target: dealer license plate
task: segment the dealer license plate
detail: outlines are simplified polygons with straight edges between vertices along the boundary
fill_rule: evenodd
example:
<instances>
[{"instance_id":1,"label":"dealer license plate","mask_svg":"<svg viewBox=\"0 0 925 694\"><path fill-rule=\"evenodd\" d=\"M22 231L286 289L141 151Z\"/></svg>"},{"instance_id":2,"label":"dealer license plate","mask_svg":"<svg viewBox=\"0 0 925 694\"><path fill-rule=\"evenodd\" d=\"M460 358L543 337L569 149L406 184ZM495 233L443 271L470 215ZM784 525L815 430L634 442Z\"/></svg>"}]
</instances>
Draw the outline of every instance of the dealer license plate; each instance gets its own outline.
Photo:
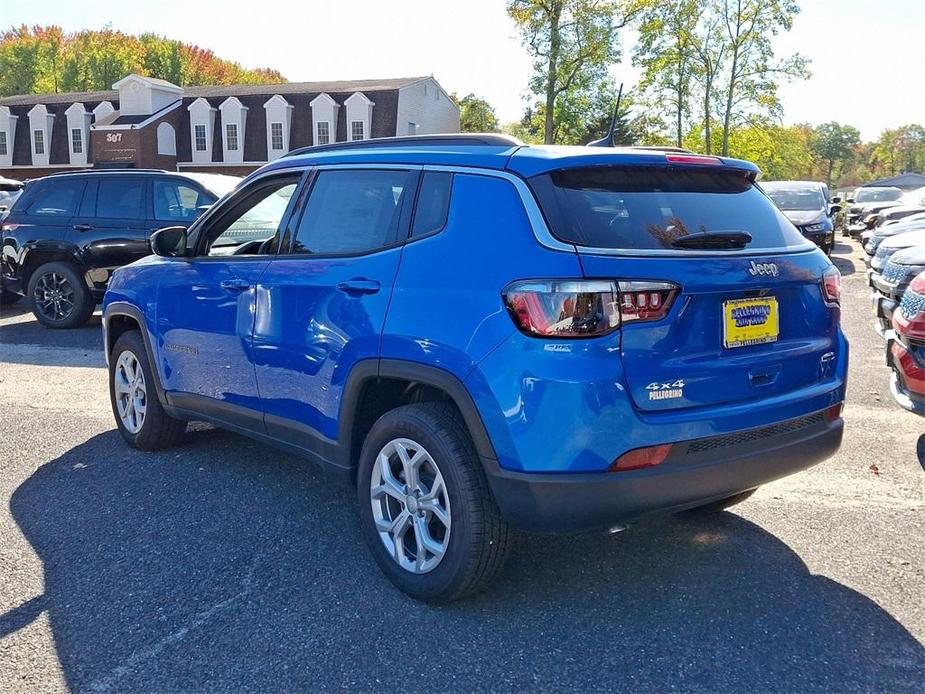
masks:
<instances>
[{"instance_id":1,"label":"dealer license plate","mask_svg":"<svg viewBox=\"0 0 925 694\"><path fill-rule=\"evenodd\" d=\"M778 303L776 297L763 297L761 298L734 300L723 302L724 347L733 348L776 342L779 336L779 320Z\"/></svg>"}]
</instances>

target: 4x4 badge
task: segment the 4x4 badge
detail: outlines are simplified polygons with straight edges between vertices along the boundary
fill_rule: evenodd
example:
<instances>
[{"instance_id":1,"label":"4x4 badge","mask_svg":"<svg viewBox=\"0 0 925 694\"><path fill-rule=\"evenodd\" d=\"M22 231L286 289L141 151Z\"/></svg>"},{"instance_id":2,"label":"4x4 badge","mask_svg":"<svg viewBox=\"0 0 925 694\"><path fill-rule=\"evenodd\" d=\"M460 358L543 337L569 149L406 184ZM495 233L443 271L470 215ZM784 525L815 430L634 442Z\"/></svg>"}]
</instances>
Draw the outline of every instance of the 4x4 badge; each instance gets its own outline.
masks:
<instances>
[{"instance_id":1,"label":"4x4 badge","mask_svg":"<svg viewBox=\"0 0 925 694\"><path fill-rule=\"evenodd\" d=\"M766 276L777 277L779 274L779 270L776 263L755 263L754 261L750 261L750 265L747 272L753 276Z\"/></svg>"}]
</instances>

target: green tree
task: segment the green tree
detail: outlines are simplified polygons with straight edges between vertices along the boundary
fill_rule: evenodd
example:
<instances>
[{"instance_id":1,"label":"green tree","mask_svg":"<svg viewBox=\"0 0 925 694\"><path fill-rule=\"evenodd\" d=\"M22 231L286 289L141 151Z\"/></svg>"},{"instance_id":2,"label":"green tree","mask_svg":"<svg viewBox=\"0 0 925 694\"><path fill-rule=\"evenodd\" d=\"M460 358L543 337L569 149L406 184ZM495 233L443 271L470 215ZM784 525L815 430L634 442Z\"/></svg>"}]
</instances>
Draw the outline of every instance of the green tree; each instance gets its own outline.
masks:
<instances>
[{"instance_id":1,"label":"green tree","mask_svg":"<svg viewBox=\"0 0 925 694\"><path fill-rule=\"evenodd\" d=\"M497 132L499 128L499 123L493 107L485 100L472 93L460 98L455 93L450 96L460 109L460 126L462 132Z\"/></svg>"},{"instance_id":2,"label":"green tree","mask_svg":"<svg viewBox=\"0 0 925 694\"><path fill-rule=\"evenodd\" d=\"M597 84L605 80L610 66L619 59L618 31L625 26L648 4L647 0L508 0L507 11L518 27L533 60L534 74L529 85L532 92L543 98L544 142L555 143L556 121L556 103L562 97L577 91L594 90Z\"/></svg>"},{"instance_id":3,"label":"green tree","mask_svg":"<svg viewBox=\"0 0 925 694\"><path fill-rule=\"evenodd\" d=\"M645 8L640 17L639 38L633 56L633 63L644 70L638 87L650 96L649 102L662 115L671 118L674 128L675 144L681 146L690 109L689 101L692 89L692 81L700 76L692 42L705 0L666 0Z\"/></svg>"},{"instance_id":4,"label":"green tree","mask_svg":"<svg viewBox=\"0 0 925 694\"><path fill-rule=\"evenodd\" d=\"M816 127L813 132L810 142L811 151L821 159L826 165L826 183L831 186L836 163L848 160L853 156L854 152L853 148L860 143L859 130L849 125L843 125L833 121Z\"/></svg>"},{"instance_id":5,"label":"green tree","mask_svg":"<svg viewBox=\"0 0 925 694\"><path fill-rule=\"evenodd\" d=\"M748 112L750 106L757 105L763 114L779 112L779 103L776 96L777 81L781 78L808 77L807 60L798 54L776 61L771 43L774 36L781 31L789 31L799 7L794 0L719 0L718 10L721 20L725 53L728 59L728 70L725 75L725 102L723 108L723 122L722 155L729 155L729 140L734 117Z\"/></svg>"}]
</instances>

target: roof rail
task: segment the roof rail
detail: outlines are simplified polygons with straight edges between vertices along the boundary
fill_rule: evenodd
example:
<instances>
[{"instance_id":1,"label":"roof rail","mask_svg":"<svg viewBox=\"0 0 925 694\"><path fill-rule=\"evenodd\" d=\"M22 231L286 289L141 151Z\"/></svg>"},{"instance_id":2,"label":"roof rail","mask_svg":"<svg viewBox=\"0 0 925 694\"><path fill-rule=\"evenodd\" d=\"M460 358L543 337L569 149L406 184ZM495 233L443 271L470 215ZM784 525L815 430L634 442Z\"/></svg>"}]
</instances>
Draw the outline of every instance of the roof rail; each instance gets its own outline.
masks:
<instances>
[{"instance_id":1,"label":"roof rail","mask_svg":"<svg viewBox=\"0 0 925 694\"><path fill-rule=\"evenodd\" d=\"M357 149L410 146L491 146L514 147L523 146L523 142L511 136L494 133L458 133L454 134L419 135L376 138L354 141L348 141L302 147L291 151L282 156L287 157L310 153Z\"/></svg>"},{"instance_id":2,"label":"roof rail","mask_svg":"<svg viewBox=\"0 0 925 694\"><path fill-rule=\"evenodd\" d=\"M172 172L162 169L147 168L115 167L104 167L100 168L94 167L87 167L78 169L57 172L43 177L58 176L62 176L91 173L98 174L105 173L116 174L137 173L178 173Z\"/></svg>"}]
</instances>

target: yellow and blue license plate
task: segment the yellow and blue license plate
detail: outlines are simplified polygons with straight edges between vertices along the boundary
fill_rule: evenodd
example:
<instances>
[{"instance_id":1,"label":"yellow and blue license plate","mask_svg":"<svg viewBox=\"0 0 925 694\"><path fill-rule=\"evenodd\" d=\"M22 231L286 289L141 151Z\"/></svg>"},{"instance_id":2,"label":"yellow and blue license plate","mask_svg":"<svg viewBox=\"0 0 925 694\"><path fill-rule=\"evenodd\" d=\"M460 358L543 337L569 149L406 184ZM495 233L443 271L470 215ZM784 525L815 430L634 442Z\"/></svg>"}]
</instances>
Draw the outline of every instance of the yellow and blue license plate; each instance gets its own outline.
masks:
<instances>
[{"instance_id":1,"label":"yellow and blue license plate","mask_svg":"<svg viewBox=\"0 0 925 694\"><path fill-rule=\"evenodd\" d=\"M778 302L774 296L750 299L732 300L723 302L724 348L734 348L776 342L779 336L779 321Z\"/></svg>"}]
</instances>

